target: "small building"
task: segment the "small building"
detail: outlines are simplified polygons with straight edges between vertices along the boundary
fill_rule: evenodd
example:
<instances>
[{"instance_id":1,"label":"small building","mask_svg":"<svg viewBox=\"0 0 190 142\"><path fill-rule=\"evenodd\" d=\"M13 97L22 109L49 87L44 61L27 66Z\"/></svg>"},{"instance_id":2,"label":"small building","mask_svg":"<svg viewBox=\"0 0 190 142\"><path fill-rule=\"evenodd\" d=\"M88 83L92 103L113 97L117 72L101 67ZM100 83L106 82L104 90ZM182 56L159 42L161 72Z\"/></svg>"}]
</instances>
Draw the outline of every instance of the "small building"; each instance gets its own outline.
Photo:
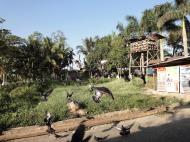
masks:
<instances>
[{"instance_id":1,"label":"small building","mask_svg":"<svg viewBox=\"0 0 190 142\"><path fill-rule=\"evenodd\" d=\"M153 65L149 66L155 69L155 78L156 76L155 82L156 90L158 91L169 92L174 93L172 92L183 94L189 94L190 96L190 56L186 57L182 56L178 57L176 57L165 59L165 61L157 63Z\"/></svg>"},{"instance_id":2,"label":"small building","mask_svg":"<svg viewBox=\"0 0 190 142\"><path fill-rule=\"evenodd\" d=\"M162 59L161 58L163 54L161 54L161 48L160 44L162 39L165 39L165 37L157 33L153 33L148 35L139 37L138 38L134 38L126 40L126 43L129 47L130 45L129 59L130 57L129 64L129 72L130 74L133 69L139 69L144 74L146 74L146 71L149 65L159 62L157 61Z\"/></svg>"}]
</instances>

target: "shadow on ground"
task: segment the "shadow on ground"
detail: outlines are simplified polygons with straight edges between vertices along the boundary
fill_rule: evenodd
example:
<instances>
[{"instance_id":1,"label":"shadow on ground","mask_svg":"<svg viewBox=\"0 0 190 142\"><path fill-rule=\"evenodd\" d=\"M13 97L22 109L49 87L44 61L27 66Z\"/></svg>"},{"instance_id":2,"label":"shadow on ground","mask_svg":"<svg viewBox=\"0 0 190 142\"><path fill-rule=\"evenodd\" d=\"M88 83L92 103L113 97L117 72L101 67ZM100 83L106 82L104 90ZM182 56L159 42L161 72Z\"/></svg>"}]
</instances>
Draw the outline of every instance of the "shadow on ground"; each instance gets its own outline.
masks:
<instances>
[{"instance_id":1,"label":"shadow on ground","mask_svg":"<svg viewBox=\"0 0 190 142\"><path fill-rule=\"evenodd\" d=\"M170 142L186 142L190 140L190 118L186 119L185 119L174 121L170 123L154 127L148 127L144 128L140 126L139 127L140 131L132 133L130 135L122 137L121 136L109 139L104 140L104 142Z\"/></svg>"}]
</instances>

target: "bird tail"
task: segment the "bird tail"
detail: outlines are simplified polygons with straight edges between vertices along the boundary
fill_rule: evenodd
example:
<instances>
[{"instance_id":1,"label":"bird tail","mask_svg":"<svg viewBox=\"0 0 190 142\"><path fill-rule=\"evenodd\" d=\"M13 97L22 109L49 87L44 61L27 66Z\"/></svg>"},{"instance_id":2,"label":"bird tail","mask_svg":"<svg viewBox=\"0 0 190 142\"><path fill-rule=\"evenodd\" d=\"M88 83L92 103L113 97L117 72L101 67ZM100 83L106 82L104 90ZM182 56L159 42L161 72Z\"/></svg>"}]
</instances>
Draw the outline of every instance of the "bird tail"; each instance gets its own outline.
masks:
<instances>
[{"instance_id":1,"label":"bird tail","mask_svg":"<svg viewBox=\"0 0 190 142\"><path fill-rule=\"evenodd\" d=\"M113 100L114 100L114 97L112 93L110 94Z\"/></svg>"}]
</instances>

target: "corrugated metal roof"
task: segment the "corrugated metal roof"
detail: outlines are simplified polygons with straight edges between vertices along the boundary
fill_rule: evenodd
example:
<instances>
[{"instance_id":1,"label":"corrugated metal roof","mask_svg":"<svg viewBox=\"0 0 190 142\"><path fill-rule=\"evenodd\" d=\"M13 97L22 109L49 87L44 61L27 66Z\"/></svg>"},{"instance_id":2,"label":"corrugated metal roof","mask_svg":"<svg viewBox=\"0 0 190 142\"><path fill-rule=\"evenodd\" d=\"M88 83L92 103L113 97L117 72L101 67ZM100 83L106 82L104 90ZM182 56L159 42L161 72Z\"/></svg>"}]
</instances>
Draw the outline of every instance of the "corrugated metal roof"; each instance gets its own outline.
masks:
<instances>
[{"instance_id":1,"label":"corrugated metal roof","mask_svg":"<svg viewBox=\"0 0 190 142\"><path fill-rule=\"evenodd\" d=\"M149 65L149 67L161 67L172 66L183 65L190 64L190 56L186 57L182 56L177 56L179 57L175 57L167 58L166 60L155 64Z\"/></svg>"}]
</instances>

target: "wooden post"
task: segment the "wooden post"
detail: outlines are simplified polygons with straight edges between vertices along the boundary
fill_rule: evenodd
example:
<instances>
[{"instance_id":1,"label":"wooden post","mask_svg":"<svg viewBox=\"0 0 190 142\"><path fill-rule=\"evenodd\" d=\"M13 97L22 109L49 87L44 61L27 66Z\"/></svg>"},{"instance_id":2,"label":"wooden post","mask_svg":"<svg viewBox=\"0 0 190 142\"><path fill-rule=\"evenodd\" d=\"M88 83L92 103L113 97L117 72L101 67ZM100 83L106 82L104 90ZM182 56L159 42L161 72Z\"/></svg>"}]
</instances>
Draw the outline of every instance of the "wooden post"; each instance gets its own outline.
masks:
<instances>
[{"instance_id":1,"label":"wooden post","mask_svg":"<svg viewBox=\"0 0 190 142\"><path fill-rule=\"evenodd\" d=\"M141 53L141 56L142 60L141 58L142 64L141 62L142 69L142 73L145 74L144 65L144 53Z\"/></svg>"},{"instance_id":2,"label":"wooden post","mask_svg":"<svg viewBox=\"0 0 190 142\"><path fill-rule=\"evenodd\" d=\"M148 82L148 77L147 70L148 72L148 67L149 55L148 57L149 51L147 50L146 65L146 79Z\"/></svg>"},{"instance_id":3,"label":"wooden post","mask_svg":"<svg viewBox=\"0 0 190 142\"><path fill-rule=\"evenodd\" d=\"M132 57L131 52L130 50L130 54L129 57L130 55L129 60L129 75L131 75L131 63Z\"/></svg>"},{"instance_id":4,"label":"wooden post","mask_svg":"<svg viewBox=\"0 0 190 142\"><path fill-rule=\"evenodd\" d=\"M160 39L160 60L163 61L164 61L164 56L163 43L163 39Z\"/></svg>"},{"instance_id":5,"label":"wooden post","mask_svg":"<svg viewBox=\"0 0 190 142\"><path fill-rule=\"evenodd\" d=\"M140 59L140 71L142 71L142 54L141 52Z\"/></svg>"}]
</instances>

